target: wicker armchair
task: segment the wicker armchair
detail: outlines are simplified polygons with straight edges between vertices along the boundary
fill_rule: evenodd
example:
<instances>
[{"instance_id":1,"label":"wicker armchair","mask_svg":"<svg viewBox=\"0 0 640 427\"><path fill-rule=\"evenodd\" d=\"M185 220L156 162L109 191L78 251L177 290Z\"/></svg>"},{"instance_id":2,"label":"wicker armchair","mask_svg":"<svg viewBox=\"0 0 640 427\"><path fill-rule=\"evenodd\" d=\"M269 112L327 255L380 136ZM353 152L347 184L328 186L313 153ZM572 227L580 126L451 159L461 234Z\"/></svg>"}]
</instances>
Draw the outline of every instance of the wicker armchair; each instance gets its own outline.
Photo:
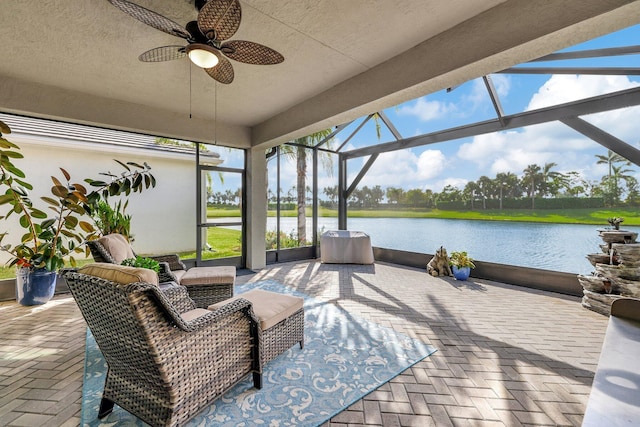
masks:
<instances>
[{"instance_id":1,"label":"wicker armchair","mask_svg":"<svg viewBox=\"0 0 640 427\"><path fill-rule=\"evenodd\" d=\"M161 290L178 284L186 286L190 297L196 303L197 307L205 308L212 304L225 300L232 297L235 280L235 267L209 267L208 269L197 267L188 270L177 254L149 256L159 262L160 266L158 278ZM137 256L125 237L119 234L110 234L99 239L86 242L95 261L116 264L120 264L124 259ZM208 277L202 279L203 275Z\"/></svg>"},{"instance_id":2,"label":"wicker armchair","mask_svg":"<svg viewBox=\"0 0 640 427\"><path fill-rule=\"evenodd\" d=\"M96 240L87 241L86 243L90 250L92 256L96 262L119 264L122 260L123 256L128 257L133 257L137 256L124 236L117 234L106 236L112 239L111 245L103 238ZM179 284L181 276L186 272L187 268L177 254L167 254L163 255L149 256L159 262L160 270L158 274L160 283L174 282ZM113 247L114 242L119 243L127 247L126 255L116 254L112 254L108 247L109 246Z\"/></svg>"},{"instance_id":3,"label":"wicker armchair","mask_svg":"<svg viewBox=\"0 0 640 427\"><path fill-rule=\"evenodd\" d=\"M122 269L126 272L145 269L99 264L93 264L65 275L69 287L108 365L108 370L98 417L102 418L111 412L115 403L152 426L173 426L185 423L247 375L253 373L254 387L261 388L260 330L250 302L241 298L212 311L196 308L184 287L178 286L161 292L157 285L118 279L119 283L96 276L113 277L102 274L100 270Z\"/></svg>"}]
</instances>

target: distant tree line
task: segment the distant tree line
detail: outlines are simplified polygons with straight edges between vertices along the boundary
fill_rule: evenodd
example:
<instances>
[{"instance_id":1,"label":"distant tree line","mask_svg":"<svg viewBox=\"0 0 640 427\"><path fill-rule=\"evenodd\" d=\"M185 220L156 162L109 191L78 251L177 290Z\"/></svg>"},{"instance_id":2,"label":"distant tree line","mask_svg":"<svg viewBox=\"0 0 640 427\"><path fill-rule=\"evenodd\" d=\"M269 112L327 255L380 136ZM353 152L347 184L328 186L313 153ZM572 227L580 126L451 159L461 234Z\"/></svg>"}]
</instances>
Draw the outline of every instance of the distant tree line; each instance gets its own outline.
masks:
<instances>
[{"instance_id":1,"label":"distant tree line","mask_svg":"<svg viewBox=\"0 0 640 427\"><path fill-rule=\"evenodd\" d=\"M241 191L242 190L238 189L234 191L230 189L223 191L212 192L209 186L207 189L207 198L208 206L239 206L241 198Z\"/></svg>"},{"instance_id":2,"label":"distant tree line","mask_svg":"<svg viewBox=\"0 0 640 427\"><path fill-rule=\"evenodd\" d=\"M597 164L607 164L608 172L600 181L587 181L577 172L561 173L553 170L558 164L551 162L543 166L532 164L526 167L520 177L511 172L499 173L493 178L482 176L475 181L470 181L462 189L452 185L446 185L440 193L418 188L406 190L397 187L365 186L353 191L348 201L348 206L355 208L404 207L438 208L443 209L551 209L635 206L640 206L640 190L637 179L631 175L630 162L618 154L609 151L606 155L597 155ZM322 193L328 198L320 203L327 207L336 207L338 198L337 186L323 188Z\"/></svg>"}]
</instances>

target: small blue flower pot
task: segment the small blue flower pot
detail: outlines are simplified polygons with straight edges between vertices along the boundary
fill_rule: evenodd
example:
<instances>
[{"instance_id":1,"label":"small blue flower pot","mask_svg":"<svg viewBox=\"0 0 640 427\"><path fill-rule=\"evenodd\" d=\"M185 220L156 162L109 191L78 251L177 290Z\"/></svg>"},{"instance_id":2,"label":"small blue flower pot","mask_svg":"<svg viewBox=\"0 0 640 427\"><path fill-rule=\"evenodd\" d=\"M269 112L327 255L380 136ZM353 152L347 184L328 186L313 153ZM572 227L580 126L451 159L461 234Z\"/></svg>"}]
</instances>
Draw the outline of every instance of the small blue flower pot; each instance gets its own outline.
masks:
<instances>
[{"instance_id":1,"label":"small blue flower pot","mask_svg":"<svg viewBox=\"0 0 640 427\"><path fill-rule=\"evenodd\" d=\"M468 279L470 275L471 268L469 267L461 267L459 268L455 266L452 266L452 271L454 276L456 280L464 281Z\"/></svg>"}]
</instances>

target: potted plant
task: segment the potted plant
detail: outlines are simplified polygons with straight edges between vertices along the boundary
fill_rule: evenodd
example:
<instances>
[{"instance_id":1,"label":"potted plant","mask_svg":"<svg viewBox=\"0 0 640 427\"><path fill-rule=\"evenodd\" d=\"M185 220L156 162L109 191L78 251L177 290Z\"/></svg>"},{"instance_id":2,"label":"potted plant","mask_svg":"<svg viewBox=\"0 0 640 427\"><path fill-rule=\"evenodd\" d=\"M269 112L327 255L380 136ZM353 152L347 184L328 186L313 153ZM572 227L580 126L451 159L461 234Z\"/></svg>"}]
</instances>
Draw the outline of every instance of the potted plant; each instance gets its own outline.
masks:
<instances>
[{"instance_id":1,"label":"potted plant","mask_svg":"<svg viewBox=\"0 0 640 427\"><path fill-rule=\"evenodd\" d=\"M452 268L452 272L456 280L467 280L470 274L470 270L475 267L475 265L472 258L468 255L466 251L455 251L450 254L450 265Z\"/></svg>"},{"instance_id":2,"label":"potted plant","mask_svg":"<svg viewBox=\"0 0 640 427\"><path fill-rule=\"evenodd\" d=\"M92 237L95 230L92 224L81 219L86 214L90 214L92 209L105 191L112 195L127 194L131 191L141 191L144 186L155 185L155 179L148 178L150 167L127 163L144 169L132 171L122 163L128 171L119 176L109 175L113 178L111 182L84 180L97 189L90 192L81 184L72 182L70 174L64 169L60 168L63 178L52 177L51 197L40 197L49 209L43 210L35 207L28 193L34 187L26 181L26 175L12 161L23 158L18 146L1 136L11 132L10 127L0 120L0 206L8 206L8 212L0 216L0 220L16 219L25 232L21 237L20 243L15 245L3 244L0 249L11 254L9 265L17 267L16 278L16 294L18 302L24 305L44 304L53 296L58 270L65 266L67 259L72 266L76 265L73 253L88 253L82 246L85 240ZM0 233L0 245L8 233Z\"/></svg>"},{"instance_id":3,"label":"potted plant","mask_svg":"<svg viewBox=\"0 0 640 427\"><path fill-rule=\"evenodd\" d=\"M130 258L124 259L121 263L121 265L134 267L151 269L157 273L160 271L160 266L158 261L154 259L146 257L142 257L138 255L134 258Z\"/></svg>"},{"instance_id":4,"label":"potted plant","mask_svg":"<svg viewBox=\"0 0 640 427\"><path fill-rule=\"evenodd\" d=\"M126 237L129 242L133 244L134 238L131 232L131 216L125 213L128 204L128 200L123 204L121 199L111 207L108 201L100 199L92 208L91 216L97 229L102 236L114 233L120 234Z\"/></svg>"}]
</instances>

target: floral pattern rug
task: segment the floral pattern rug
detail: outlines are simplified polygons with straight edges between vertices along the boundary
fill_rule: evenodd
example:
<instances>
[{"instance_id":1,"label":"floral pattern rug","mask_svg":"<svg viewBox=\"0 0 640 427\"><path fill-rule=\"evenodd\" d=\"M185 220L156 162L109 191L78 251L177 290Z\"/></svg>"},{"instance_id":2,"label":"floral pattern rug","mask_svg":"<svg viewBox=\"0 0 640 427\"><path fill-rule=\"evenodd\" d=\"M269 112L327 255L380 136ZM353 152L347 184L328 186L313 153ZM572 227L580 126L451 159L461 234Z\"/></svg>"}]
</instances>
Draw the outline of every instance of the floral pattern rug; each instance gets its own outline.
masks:
<instances>
[{"instance_id":1,"label":"floral pattern rug","mask_svg":"<svg viewBox=\"0 0 640 427\"><path fill-rule=\"evenodd\" d=\"M188 426L267 426L272 427L301 425L308 426L320 425L353 403L437 350L432 347L388 328L357 317L330 303L303 294L272 280L265 280L236 287L236 294L258 288L270 291L300 296L305 299L305 345L303 350L297 344L264 367L262 390L254 390L251 375L205 409L189 422ZM87 336L81 420L83 426L142 426L147 425L116 405L112 413L100 421L97 416L106 370L106 364L89 330Z\"/></svg>"}]
</instances>

